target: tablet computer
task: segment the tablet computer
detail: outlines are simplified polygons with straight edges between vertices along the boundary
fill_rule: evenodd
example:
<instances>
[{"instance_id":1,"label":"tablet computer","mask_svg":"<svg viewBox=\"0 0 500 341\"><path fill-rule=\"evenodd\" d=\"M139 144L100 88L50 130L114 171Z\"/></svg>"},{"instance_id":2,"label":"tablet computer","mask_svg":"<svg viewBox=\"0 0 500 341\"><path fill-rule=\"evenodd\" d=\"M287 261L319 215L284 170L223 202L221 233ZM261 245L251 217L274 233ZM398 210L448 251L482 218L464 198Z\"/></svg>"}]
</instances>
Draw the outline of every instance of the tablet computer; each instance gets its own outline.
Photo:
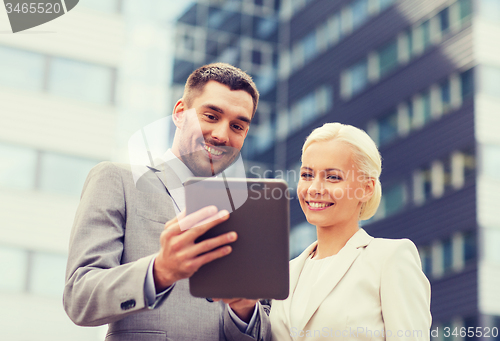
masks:
<instances>
[{"instance_id":1,"label":"tablet computer","mask_svg":"<svg viewBox=\"0 0 500 341\"><path fill-rule=\"evenodd\" d=\"M289 196L287 184L284 180L270 179L203 178L191 178L185 182L186 204L187 215L209 205L216 205L220 211L224 209L230 212L229 219L212 228L195 241L198 242L231 231L237 232L239 238L231 244L232 252L228 255L206 264L190 277L189 282L191 294L196 297L217 298L280 299L285 299L289 293Z\"/></svg>"}]
</instances>

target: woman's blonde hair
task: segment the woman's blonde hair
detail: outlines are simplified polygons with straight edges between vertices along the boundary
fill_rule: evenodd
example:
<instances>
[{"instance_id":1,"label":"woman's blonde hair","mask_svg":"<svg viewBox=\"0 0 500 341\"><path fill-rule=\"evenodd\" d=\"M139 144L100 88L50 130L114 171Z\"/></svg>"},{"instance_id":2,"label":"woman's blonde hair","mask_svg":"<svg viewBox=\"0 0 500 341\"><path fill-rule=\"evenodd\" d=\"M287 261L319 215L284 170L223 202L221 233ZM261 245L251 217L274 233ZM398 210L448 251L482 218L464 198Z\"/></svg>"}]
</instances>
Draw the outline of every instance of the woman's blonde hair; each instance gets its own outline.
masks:
<instances>
[{"instance_id":1,"label":"woman's blonde hair","mask_svg":"<svg viewBox=\"0 0 500 341\"><path fill-rule=\"evenodd\" d=\"M312 143L325 141L336 140L346 143L351 148L353 155L353 161L356 165L361 173L366 177L375 179L375 185L372 197L366 202L362 204L359 220L366 220L372 217L376 212L380 204L382 192L381 185L379 178L381 173L381 157L376 145L366 132L353 126L339 123L327 123L320 127L315 129L307 138L302 149L302 156L305 151Z\"/></svg>"}]
</instances>

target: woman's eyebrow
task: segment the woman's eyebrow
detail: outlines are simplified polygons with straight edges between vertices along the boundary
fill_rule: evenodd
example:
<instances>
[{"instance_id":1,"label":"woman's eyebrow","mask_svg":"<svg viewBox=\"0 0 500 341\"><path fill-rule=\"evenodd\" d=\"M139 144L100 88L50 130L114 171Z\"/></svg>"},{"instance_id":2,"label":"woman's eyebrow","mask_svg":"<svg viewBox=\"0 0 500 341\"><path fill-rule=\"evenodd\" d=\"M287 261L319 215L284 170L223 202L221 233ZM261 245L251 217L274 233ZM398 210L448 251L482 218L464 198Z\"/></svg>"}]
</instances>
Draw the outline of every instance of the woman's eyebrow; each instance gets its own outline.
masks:
<instances>
[{"instance_id":1,"label":"woman's eyebrow","mask_svg":"<svg viewBox=\"0 0 500 341\"><path fill-rule=\"evenodd\" d=\"M334 171L338 171L342 173L343 173L345 172L340 169L336 168L329 168L324 170L327 172Z\"/></svg>"}]
</instances>

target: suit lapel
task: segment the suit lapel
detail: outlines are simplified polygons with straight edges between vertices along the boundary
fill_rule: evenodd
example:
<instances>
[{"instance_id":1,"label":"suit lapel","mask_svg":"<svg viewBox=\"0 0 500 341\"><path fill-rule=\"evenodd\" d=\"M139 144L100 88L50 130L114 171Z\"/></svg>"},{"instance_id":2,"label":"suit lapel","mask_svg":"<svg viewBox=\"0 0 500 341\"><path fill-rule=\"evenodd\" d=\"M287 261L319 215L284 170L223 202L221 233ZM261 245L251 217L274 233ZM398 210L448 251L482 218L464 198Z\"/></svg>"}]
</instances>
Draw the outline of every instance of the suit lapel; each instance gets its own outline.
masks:
<instances>
[{"instance_id":1,"label":"suit lapel","mask_svg":"<svg viewBox=\"0 0 500 341\"><path fill-rule=\"evenodd\" d=\"M164 162L153 168L148 166L151 170L155 172L156 175L163 184L168 191L169 187L171 189L179 188L183 187L183 185L179 178L171 168Z\"/></svg>"},{"instance_id":2,"label":"suit lapel","mask_svg":"<svg viewBox=\"0 0 500 341\"><path fill-rule=\"evenodd\" d=\"M373 238L366 233L363 229L359 229L349 240L344 247L343 247L318 279L311 289L311 295L307 305L300 325L298 326L299 330L303 330L320 305L336 286L344 276L361 252L369 243ZM307 257L307 255L301 265L300 270Z\"/></svg>"}]
</instances>

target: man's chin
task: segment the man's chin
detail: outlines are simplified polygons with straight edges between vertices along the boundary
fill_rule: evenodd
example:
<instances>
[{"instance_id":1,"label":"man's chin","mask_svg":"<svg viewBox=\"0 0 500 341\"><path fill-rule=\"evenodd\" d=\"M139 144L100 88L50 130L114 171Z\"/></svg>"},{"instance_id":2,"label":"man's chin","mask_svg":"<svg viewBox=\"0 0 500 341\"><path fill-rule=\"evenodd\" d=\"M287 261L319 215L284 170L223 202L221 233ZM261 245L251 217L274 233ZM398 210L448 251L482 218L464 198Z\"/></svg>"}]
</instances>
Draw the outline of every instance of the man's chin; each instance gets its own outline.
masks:
<instances>
[{"instance_id":1,"label":"man's chin","mask_svg":"<svg viewBox=\"0 0 500 341\"><path fill-rule=\"evenodd\" d=\"M234 163L236 156L229 156L221 158L212 159L205 153L194 153L188 157L184 157L182 158L185 164L191 171L195 176L200 177L208 177L216 175L222 172Z\"/></svg>"}]
</instances>

